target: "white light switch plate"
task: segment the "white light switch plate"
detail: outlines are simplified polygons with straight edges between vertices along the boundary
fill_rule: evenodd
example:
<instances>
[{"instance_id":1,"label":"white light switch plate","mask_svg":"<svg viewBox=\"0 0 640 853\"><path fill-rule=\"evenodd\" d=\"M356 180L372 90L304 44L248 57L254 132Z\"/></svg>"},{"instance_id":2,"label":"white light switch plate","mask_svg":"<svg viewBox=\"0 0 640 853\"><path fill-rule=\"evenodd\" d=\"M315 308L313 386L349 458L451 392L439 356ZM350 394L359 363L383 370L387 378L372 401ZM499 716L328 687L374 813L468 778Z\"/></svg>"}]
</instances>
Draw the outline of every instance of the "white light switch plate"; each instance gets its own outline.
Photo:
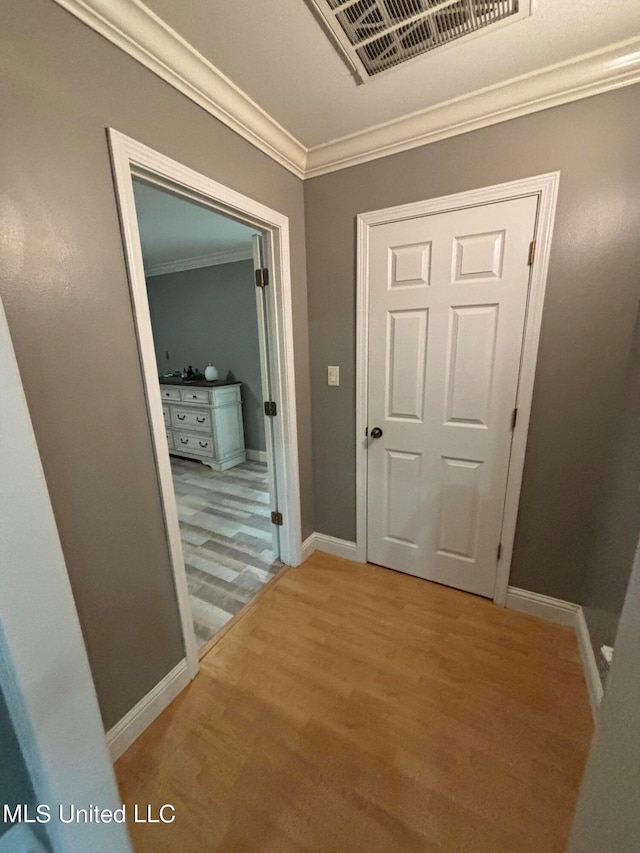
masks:
<instances>
[{"instance_id":1,"label":"white light switch plate","mask_svg":"<svg viewBox=\"0 0 640 853\"><path fill-rule=\"evenodd\" d=\"M339 366L328 366L327 371L327 384L330 386L339 386Z\"/></svg>"}]
</instances>

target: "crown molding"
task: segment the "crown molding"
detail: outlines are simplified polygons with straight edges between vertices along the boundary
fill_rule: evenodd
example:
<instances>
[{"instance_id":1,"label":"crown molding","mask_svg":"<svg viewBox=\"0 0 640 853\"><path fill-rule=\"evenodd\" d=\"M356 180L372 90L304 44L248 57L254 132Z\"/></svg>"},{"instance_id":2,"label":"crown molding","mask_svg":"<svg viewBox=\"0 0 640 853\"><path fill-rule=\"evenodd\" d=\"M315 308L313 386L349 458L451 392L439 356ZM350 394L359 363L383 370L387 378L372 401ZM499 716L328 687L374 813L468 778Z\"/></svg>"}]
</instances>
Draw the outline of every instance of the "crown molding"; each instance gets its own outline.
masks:
<instances>
[{"instance_id":1,"label":"crown molding","mask_svg":"<svg viewBox=\"0 0 640 853\"><path fill-rule=\"evenodd\" d=\"M160 18L138 0L54 0L61 6L101 35L116 45L245 139L300 178L304 176L307 149L291 134Z\"/></svg>"},{"instance_id":2,"label":"crown molding","mask_svg":"<svg viewBox=\"0 0 640 853\"><path fill-rule=\"evenodd\" d=\"M253 259L253 252L251 247L218 251L207 255L205 255L154 264L144 268L146 278L177 272L185 271Z\"/></svg>"},{"instance_id":3,"label":"crown molding","mask_svg":"<svg viewBox=\"0 0 640 853\"><path fill-rule=\"evenodd\" d=\"M54 0L61 6L127 53L299 178L311 178L428 144L515 118L640 82L640 38L636 37L460 97L411 114L308 149L160 18L138 0Z\"/></svg>"},{"instance_id":4,"label":"crown molding","mask_svg":"<svg viewBox=\"0 0 640 853\"><path fill-rule=\"evenodd\" d=\"M310 178L363 163L485 127L511 119L640 82L640 38L633 38L608 47L469 94L409 115L309 149L304 177ZM629 55L638 54L629 61Z\"/></svg>"}]
</instances>

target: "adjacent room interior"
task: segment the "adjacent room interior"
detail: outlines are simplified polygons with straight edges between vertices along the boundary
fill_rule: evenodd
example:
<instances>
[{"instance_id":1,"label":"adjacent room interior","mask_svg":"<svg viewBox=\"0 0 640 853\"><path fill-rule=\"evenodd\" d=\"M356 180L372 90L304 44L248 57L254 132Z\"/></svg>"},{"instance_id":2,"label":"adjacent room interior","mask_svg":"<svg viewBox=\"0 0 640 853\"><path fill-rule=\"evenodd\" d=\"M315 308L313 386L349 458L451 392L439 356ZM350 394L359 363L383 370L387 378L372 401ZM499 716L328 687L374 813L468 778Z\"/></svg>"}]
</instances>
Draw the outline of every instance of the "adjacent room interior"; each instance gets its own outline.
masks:
<instances>
[{"instance_id":1,"label":"adjacent room interior","mask_svg":"<svg viewBox=\"0 0 640 853\"><path fill-rule=\"evenodd\" d=\"M270 518L275 479L270 469L265 432L269 427L263 404L263 373L269 369L262 357L258 317L262 307L255 281L253 243L261 232L209 208L138 179L133 182L163 413L193 621L198 647L203 651L216 634L280 569L278 533Z\"/></svg>"}]
</instances>

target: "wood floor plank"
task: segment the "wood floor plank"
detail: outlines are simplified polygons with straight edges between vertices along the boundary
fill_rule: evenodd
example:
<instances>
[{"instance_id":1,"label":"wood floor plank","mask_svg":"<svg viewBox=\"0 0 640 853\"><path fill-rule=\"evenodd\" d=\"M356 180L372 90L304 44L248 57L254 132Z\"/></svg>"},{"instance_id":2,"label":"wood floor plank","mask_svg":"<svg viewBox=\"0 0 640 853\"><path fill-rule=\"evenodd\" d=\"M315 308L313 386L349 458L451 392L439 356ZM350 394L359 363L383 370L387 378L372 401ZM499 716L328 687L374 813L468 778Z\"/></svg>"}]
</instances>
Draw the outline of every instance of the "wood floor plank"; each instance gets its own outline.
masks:
<instances>
[{"instance_id":1,"label":"wood floor plank","mask_svg":"<svg viewBox=\"0 0 640 853\"><path fill-rule=\"evenodd\" d=\"M272 523L270 516L270 501L266 463L246 462L224 472L216 472L196 461L171 456L171 465L195 634L201 652L238 610L235 602L248 603L282 566L273 551Z\"/></svg>"},{"instance_id":2,"label":"wood floor plank","mask_svg":"<svg viewBox=\"0 0 640 853\"><path fill-rule=\"evenodd\" d=\"M279 575L204 657L200 674L116 764L124 802L173 803L178 813L173 826L131 826L136 852L193 851L304 853L413 853L560 853L564 848L592 731L588 698L575 637L570 629L500 608L485 600L374 566L362 566L316 552L303 566Z\"/></svg>"}]
</instances>

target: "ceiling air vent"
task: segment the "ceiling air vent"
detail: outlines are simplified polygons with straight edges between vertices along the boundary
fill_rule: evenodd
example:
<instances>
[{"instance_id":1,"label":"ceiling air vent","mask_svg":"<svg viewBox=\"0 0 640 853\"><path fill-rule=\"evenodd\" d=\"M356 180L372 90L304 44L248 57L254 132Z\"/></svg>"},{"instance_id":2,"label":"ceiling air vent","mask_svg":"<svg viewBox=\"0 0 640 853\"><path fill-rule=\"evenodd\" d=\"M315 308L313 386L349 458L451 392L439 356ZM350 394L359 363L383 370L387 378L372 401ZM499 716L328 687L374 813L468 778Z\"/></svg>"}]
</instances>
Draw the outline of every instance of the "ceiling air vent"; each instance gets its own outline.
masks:
<instances>
[{"instance_id":1,"label":"ceiling air vent","mask_svg":"<svg viewBox=\"0 0 640 853\"><path fill-rule=\"evenodd\" d=\"M343 55L358 78L363 81L434 49L461 38L477 35L484 29L515 21L529 15L531 0L308 0L329 27Z\"/></svg>"}]
</instances>

